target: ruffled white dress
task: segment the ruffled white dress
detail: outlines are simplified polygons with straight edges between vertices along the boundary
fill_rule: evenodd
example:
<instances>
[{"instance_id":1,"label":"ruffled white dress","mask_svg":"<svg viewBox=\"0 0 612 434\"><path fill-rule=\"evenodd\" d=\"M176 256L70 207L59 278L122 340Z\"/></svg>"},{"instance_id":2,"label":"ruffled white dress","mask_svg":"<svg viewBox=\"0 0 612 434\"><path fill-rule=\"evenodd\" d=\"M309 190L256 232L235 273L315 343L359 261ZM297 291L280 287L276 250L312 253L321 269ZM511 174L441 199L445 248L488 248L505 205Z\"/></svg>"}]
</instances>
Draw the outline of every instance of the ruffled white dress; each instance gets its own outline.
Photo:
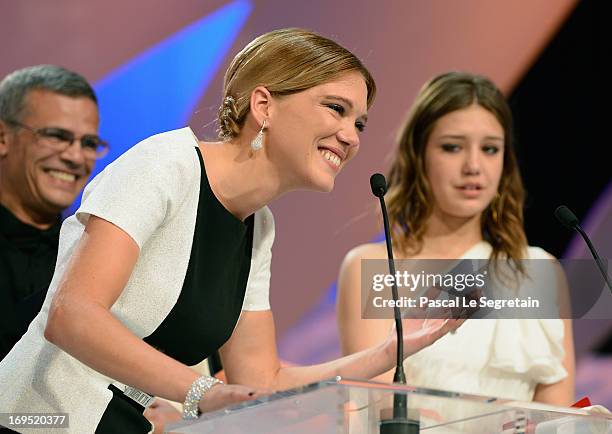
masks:
<instances>
[{"instance_id":1,"label":"ruffled white dress","mask_svg":"<svg viewBox=\"0 0 612 434\"><path fill-rule=\"evenodd\" d=\"M472 319L465 322L456 332L445 336L429 347L406 359L404 364L409 385L524 401L532 401L537 384L550 384L560 381L568 375L562 364L565 352L563 347L564 327L561 319ZM488 258L491 252L491 244L480 242L463 255L464 259ZM528 247L528 259L551 259L550 255L539 247Z\"/></svg>"}]
</instances>

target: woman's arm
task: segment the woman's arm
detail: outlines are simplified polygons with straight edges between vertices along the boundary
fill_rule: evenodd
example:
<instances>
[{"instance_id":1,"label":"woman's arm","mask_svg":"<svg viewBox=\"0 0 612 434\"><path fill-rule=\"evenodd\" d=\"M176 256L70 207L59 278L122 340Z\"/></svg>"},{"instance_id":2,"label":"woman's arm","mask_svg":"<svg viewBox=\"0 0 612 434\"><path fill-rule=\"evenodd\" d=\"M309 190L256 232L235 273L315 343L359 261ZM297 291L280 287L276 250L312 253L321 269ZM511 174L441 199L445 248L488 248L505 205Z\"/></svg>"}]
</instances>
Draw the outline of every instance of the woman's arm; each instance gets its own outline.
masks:
<instances>
[{"instance_id":1,"label":"woman's arm","mask_svg":"<svg viewBox=\"0 0 612 434\"><path fill-rule=\"evenodd\" d=\"M563 338L564 357L562 361L563 366L569 375L559 382L552 384L538 384L534 396L534 401L563 406L570 406L575 400L575 355L573 342L573 338L572 319L571 321L572 314L570 292L569 284L563 268L556 258L546 252L546 257L551 260L550 264L552 265L555 277L550 280L557 282L554 286L557 293L557 301L559 305L559 312L560 318L568 318L563 320L563 327L564 331Z\"/></svg>"},{"instance_id":2,"label":"woman's arm","mask_svg":"<svg viewBox=\"0 0 612 434\"><path fill-rule=\"evenodd\" d=\"M295 366L285 367L281 366L276 349L275 331L272 313L268 311L243 311L238 324L232 336L220 351L227 379L231 383L243 384L253 387L280 390L335 377L339 375L352 378L372 378L392 368L395 360L395 334L388 331L386 339L384 338L374 346L354 354L322 364L299 367ZM461 321L452 321L436 320L432 321L414 320L404 320L405 329L404 348L405 356L412 354L434 342L445 334L459 325Z\"/></svg>"},{"instance_id":3,"label":"woman's arm","mask_svg":"<svg viewBox=\"0 0 612 434\"><path fill-rule=\"evenodd\" d=\"M331 378L338 375L355 378L373 378L393 368L395 362L396 346L395 334L392 330L392 321L368 320L363 330L367 330L368 339L361 340L350 349L355 353L330 362L311 366L295 367L281 367L276 348L274 323L272 313L268 311L243 311L238 324L230 339L220 350L228 382L272 389L283 389ZM428 320L404 320L404 348L405 356L412 354L434 342L449 331L458 327L462 321ZM376 333L370 332L371 322L381 326ZM357 291L352 300L359 306L360 297ZM359 276L359 271L351 269L350 275ZM341 274L340 288L343 279Z\"/></svg>"},{"instance_id":4,"label":"woman's arm","mask_svg":"<svg viewBox=\"0 0 612 434\"><path fill-rule=\"evenodd\" d=\"M158 351L135 335L110 313L110 309L125 287L139 255L138 246L127 233L105 220L91 216L64 276L53 299L45 331L45 338L90 367L101 373L122 383L130 385L153 395L182 403L191 385L199 376L195 371ZM248 395L253 389L230 387L231 397L225 396L224 391L212 391L225 388L214 387L207 396L217 395L218 405L208 404L211 409L233 402L253 398Z\"/></svg>"},{"instance_id":5,"label":"woman's arm","mask_svg":"<svg viewBox=\"0 0 612 434\"><path fill-rule=\"evenodd\" d=\"M353 354L382 342L391 330L393 323L393 319L363 319L361 307L361 259L365 257L375 259L386 258L380 245L369 244L355 248L347 254L340 268L337 290L337 318L341 349L343 355ZM393 381L393 369L375 377L375 380L389 383Z\"/></svg>"},{"instance_id":6,"label":"woman's arm","mask_svg":"<svg viewBox=\"0 0 612 434\"><path fill-rule=\"evenodd\" d=\"M565 355L562 363L568 374L566 378L556 383L547 385L541 384L537 385L534 397L534 401L555 405L564 406L570 406L575 401L575 358L573 341L572 322L570 319L563 320L564 330L563 346L565 351Z\"/></svg>"}]
</instances>

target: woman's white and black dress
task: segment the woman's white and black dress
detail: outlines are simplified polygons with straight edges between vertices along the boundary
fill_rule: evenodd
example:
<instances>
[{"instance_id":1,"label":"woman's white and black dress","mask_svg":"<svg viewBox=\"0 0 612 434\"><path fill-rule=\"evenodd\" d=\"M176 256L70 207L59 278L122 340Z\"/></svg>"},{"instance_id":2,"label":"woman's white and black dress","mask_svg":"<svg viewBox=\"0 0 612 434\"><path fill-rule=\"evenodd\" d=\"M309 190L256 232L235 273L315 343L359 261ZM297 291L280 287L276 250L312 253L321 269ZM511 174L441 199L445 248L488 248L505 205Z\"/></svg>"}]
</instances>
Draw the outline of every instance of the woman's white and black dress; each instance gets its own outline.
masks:
<instances>
[{"instance_id":1,"label":"woman's white and black dress","mask_svg":"<svg viewBox=\"0 0 612 434\"><path fill-rule=\"evenodd\" d=\"M243 222L232 215L215 197L210 187L197 140L189 127L153 136L137 144L105 169L86 188L81 206L75 215L65 221L61 230L58 262L43 308L26 333L0 365L0 412L69 412L70 428L64 432L148 432L151 426L142 415L143 408L112 386L113 380L88 367L46 340L43 335L52 298L91 215L105 219L125 231L140 247L140 255L128 283L110 311L133 333L164 353L187 365L194 365L215 351L230 337L242 310L269 310L269 288L271 249L274 237L274 219L268 208L262 208ZM168 374L159 372L160 382Z\"/></svg>"}]
</instances>

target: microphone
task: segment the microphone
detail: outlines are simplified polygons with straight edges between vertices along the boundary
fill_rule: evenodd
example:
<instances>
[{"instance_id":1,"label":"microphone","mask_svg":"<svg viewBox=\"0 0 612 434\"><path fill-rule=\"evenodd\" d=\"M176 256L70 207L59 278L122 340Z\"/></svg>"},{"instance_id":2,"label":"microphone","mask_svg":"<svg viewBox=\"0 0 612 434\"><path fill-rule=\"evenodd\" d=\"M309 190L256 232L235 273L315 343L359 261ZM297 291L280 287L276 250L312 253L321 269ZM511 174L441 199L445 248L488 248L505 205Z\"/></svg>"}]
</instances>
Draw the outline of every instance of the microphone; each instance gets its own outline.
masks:
<instances>
[{"instance_id":1,"label":"microphone","mask_svg":"<svg viewBox=\"0 0 612 434\"><path fill-rule=\"evenodd\" d=\"M565 205L561 205L556 209L554 213L558 220L567 228L571 230L575 230L579 225L579 220L571 210Z\"/></svg>"},{"instance_id":2,"label":"microphone","mask_svg":"<svg viewBox=\"0 0 612 434\"><path fill-rule=\"evenodd\" d=\"M376 197L381 198L386 194L387 188L385 176L379 173L376 173L371 176L370 181L370 185L373 193Z\"/></svg>"},{"instance_id":3,"label":"microphone","mask_svg":"<svg viewBox=\"0 0 612 434\"><path fill-rule=\"evenodd\" d=\"M612 282L606 271L603 261L587 235L580 225L578 219L572 211L566 205L561 205L556 209L554 213L557 219L568 229L577 231L585 241L608 287L612 292Z\"/></svg>"},{"instance_id":4,"label":"microphone","mask_svg":"<svg viewBox=\"0 0 612 434\"><path fill-rule=\"evenodd\" d=\"M393 419L381 420L380 434L414 434L419 432L420 426L418 421L408 419L407 414L407 395L403 394L395 393L393 403ZM387 191L387 185L385 177L379 173L375 173L370 178L370 184L372 192L380 201L383 220L389 267L390 274L395 277L396 273L394 262L388 216L384 196ZM394 307L394 315L396 328L397 338L396 366L393 381L397 383L406 384L406 380L403 365L403 327L401 319L401 313L397 302L399 298L398 291L395 279L393 279L392 290L392 297L395 302Z\"/></svg>"}]
</instances>

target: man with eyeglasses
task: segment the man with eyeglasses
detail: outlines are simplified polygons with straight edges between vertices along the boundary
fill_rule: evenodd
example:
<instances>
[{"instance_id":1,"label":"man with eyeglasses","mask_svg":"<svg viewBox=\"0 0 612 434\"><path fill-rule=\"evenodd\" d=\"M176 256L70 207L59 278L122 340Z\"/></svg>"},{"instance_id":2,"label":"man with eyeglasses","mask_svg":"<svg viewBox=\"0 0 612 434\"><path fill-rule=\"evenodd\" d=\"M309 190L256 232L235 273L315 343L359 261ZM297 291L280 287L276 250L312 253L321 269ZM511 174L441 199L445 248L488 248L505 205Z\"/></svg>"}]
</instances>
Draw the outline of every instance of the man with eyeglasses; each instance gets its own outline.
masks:
<instances>
[{"instance_id":1,"label":"man with eyeglasses","mask_svg":"<svg viewBox=\"0 0 612 434\"><path fill-rule=\"evenodd\" d=\"M99 120L97 99L93 90L86 80L78 74L57 66L39 65L18 70L5 77L0 83L0 361L20 338L41 307L54 271L58 247L61 213L71 205L88 181L96 160L107 153L109 145L98 137Z\"/></svg>"}]
</instances>

